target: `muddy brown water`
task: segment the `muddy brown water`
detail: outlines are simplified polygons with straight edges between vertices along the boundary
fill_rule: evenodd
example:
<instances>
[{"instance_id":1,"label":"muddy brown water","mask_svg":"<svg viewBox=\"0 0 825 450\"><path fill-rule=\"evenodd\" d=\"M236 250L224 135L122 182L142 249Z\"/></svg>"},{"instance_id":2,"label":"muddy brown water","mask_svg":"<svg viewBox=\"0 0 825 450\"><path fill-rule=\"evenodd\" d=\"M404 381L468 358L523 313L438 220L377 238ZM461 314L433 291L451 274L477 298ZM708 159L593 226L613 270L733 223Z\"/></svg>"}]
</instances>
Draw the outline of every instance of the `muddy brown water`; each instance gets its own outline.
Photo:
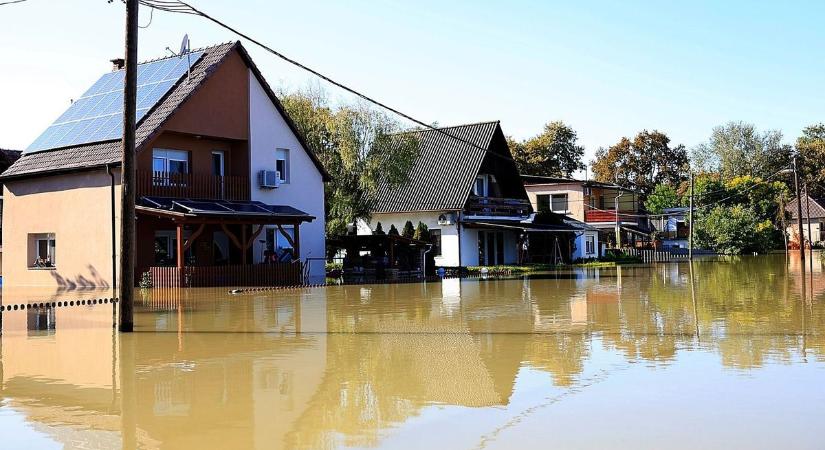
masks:
<instances>
[{"instance_id":1,"label":"muddy brown water","mask_svg":"<svg viewBox=\"0 0 825 450\"><path fill-rule=\"evenodd\" d=\"M230 295L226 290L144 291L136 307L136 333L124 335L112 331L112 304L3 312L0 346L0 448L104 449L131 448L161 449L508 448L825 448L825 275L818 259L812 273L803 274L796 260L774 255L632 267L570 270L508 280L446 280L442 283L321 287ZM4 303L17 301L24 294L4 292Z\"/></svg>"}]
</instances>

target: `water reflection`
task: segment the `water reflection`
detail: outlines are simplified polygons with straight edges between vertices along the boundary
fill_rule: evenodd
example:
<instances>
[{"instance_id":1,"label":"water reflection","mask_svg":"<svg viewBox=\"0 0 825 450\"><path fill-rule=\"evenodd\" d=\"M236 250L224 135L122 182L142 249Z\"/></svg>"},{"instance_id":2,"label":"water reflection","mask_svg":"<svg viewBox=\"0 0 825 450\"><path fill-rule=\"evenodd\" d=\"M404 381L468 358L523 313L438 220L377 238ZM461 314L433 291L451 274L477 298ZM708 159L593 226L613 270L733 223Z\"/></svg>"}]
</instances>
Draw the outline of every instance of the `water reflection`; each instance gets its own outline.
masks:
<instances>
[{"instance_id":1,"label":"water reflection","mask_svg":"<svg viewBox=\"0 0 825 450\"><path fill-rule=\"evenodd\" d=\"M818 444L812 433L825 390L810 374L824 375L825 281L819 270L809 279L781 256L611 269L580 269L541 275L528 280L451 280L430 284L347 286L228 295L222 290L154 291L141 296L134 335L113 333L111 304L3 313L0 430L22 421L30 426L13 430L45 448L262 448L413 447L442 433L437 443L446 447L539 447L549 428L531 429L531 417L558 424L558 415L581 418L626 404L621 414L669 429L670 417L627 406L631 402L644 403L648 389L678 380L685 394L670 397L654 394L656 407L702 411L706 405L692 403L698 392L719 392L731 398L707 423L706 436L723 436L736 416L738 401L754 405L754 392L737 390L743 374L788 397L770 398L771 407L750 421L757 428L762 420L770 440L754 440L763 446L792 432L796 443ZM665 446L685 437L675 428L650 438L650 447ZM802 416L793 389L805 391L805 404L814 414ZM571 438L574 426L553 430L554 439ZM810 427L807 432L783 427L790 420ZM620 420L599 427L620 434ZM773 365L789 370L776 376Z\"/></svg>"}]
</instances>

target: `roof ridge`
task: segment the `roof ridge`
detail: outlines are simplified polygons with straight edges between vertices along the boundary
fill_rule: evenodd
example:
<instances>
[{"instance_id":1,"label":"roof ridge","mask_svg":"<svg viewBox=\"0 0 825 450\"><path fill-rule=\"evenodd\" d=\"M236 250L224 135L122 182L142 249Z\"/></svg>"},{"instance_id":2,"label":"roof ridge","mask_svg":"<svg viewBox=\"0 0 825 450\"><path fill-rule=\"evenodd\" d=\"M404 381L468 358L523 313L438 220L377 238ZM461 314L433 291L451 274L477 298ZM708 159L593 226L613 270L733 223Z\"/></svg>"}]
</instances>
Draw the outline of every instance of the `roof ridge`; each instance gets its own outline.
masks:
<instances>
[{"instance_id":1,"label":"roof ridge","mask_svg":"<svg viewBox=\"0 0 825 450\"><path fill-rule=\"evenodd\" d=\"M198 52L202 52L215 49L227 45L233 45L237 43L237 41L231 41L202 47L194 49L190 49L187 53L183 54L163 56L138 62L138 65L140 65L181 57L184 55L193 53ZM112 72L118 72L126 69L121 69Z\"/></svg>"}]
</instances>

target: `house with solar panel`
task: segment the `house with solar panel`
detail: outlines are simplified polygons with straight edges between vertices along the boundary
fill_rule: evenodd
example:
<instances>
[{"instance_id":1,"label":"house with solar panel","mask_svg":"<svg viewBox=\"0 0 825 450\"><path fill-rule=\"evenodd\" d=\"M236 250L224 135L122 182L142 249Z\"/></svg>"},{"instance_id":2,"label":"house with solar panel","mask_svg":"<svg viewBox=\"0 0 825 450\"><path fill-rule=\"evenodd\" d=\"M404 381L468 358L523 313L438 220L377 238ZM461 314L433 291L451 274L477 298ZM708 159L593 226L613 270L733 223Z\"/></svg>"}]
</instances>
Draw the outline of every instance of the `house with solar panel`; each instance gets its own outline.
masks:
<instances>
[{"instance_id":1,"label":"house with solar panel","mask_svg":"<svg viewBox=\"0 0 825 450\"><path fill-rule=\"evenodd\" d=\"M136 169L137 173L137 280L150 275L155 286L275 285L302 281L306 277L317 280L324 276L323 263L307 264L314 257L324 257L324 183L329 177L302 137L243 46L238 41L141 63L138 68ZM98 80L37 138L4 174L4 285L9 286L46 286L64 289L114 286L118 248L123 88L122 60L114 60L116 67Z\"/></svg>"},{"instance_id":2,"label":"house with solar panel","mask_svg":"<svg viewBox=\"0 0 825 450\"><path fill-rule=\"evenodd\" d=\"M495 121L435 129L413 131L419 144L418 158L413 165L408 182L401 185L379 188L377 207L369 222L361 220L358 224L357 234L373 234L379 221L385 233L392 226L401 231L407 221L426 224L432 239L431 251L436 267L485 266L531 262L561 263L577 259L585 247L582 243L577 246L576 239L596 232L580 222L552 212L535 214L499 122Z\"/></svg>"}]
</instances>

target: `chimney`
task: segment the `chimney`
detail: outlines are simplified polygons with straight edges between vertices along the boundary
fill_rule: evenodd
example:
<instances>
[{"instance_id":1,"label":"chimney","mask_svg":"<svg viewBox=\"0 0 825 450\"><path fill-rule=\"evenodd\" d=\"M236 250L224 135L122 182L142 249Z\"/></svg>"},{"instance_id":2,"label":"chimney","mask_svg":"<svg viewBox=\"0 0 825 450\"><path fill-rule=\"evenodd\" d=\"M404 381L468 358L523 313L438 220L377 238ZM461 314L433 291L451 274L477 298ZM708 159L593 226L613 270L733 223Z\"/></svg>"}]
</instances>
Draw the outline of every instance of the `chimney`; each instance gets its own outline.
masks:
<instances>
[{"instance_id":1,"label":"chimney","mask_svg":"<svg viewBox=\"0 0 825 450\"><path fill-rule=\"evenodd\" d=\"M117 71L123 69L125 65L125 59L121 58L117 58L109 60L113 63L112 71Z\"/></svg>"}]
</instances>

